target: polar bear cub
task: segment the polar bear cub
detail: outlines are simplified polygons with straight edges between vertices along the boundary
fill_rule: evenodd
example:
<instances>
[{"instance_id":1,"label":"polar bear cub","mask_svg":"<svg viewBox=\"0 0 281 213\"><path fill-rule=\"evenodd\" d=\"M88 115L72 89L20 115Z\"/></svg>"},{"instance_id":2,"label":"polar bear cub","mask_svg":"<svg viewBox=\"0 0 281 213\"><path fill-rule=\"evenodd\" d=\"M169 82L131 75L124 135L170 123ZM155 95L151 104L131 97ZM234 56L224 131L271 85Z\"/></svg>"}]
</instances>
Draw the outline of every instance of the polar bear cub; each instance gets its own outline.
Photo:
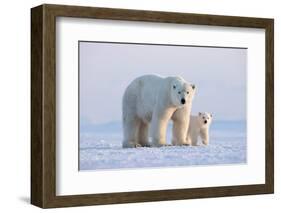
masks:
<instances>
[{"instance_id":1,"label":"polar bear cub","mask_svg":"<svg viewBox=\"0 0 281 213\"><path fill-rule=\"evenodd\" d=\"M212 114L207 112L199 112L197 116L190 116L190 120L187 137L187 144L195 146L199 145L198 144L198 136L200 136L203 144L206 145L210 144L209 143L209 128L212 122Z\"/></svg>"},{"instance_id":2,"label":"polar bear cub","mask_svg":"<svg viewBox=\"0 0 281 213\"><path fill-rule=\"evenodd\" d=\"M191 105L195 89L195 86L186 82L182 77L163 77L156 75L145 75L135 79L129 84L124 93L122 105L123 137L123 148L143 146L150 146L148 139L149 129L152 140L152 146L161 146L166 145L166 131L169 120L173 120L173 144L178 145L186 143L186 139L190 116Z\"/></svg>"}]
</instances>

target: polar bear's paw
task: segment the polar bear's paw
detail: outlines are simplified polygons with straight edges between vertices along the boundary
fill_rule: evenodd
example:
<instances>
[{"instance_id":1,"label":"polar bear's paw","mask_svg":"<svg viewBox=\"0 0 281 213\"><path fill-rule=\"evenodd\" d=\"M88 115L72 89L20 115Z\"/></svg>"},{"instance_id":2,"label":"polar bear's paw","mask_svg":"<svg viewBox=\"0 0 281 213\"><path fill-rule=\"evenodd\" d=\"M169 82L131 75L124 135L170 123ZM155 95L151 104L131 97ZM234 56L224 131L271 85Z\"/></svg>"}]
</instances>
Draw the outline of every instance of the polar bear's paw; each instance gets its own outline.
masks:
<instances>
[{"instance_id":1,"label":"polar bear's paw","mask_svg":"<svg viewBox=\"0 0 281 213\"><path fill-rule=\"evenodd\" d=\"M128 142L123 142L123 146L121 147L126 148L134 148L141 147L141 145L132 141Z\"/></svg>"},{"instance_id":2,"label":"polar bear's paw","mask_svg":"<svg viewBox=\"0 0 281 213\"><path fill-rule=\"evenodd\" d=\"M151 147L151 145L147 142L139 142L139 145L142 147Z\"/></svg>"},{"instance_id":3,"label":"polar bear's paw","mask_svg":"<svg viewBox=\"0 0 281 213\"><path fill-rule=\"evenodd\" d=\"M166 147L170 147L174 145L171 144L158 144L152 147L159 147L157 148Z\"/></svg>"},{"instance_id":4,"label":"polar bear's paw","mask_svg":"<svg viewBox=\"0 0 281 213\"><path fill-rule=\"evenodd\" d=\"M185 146L189 146L191 144L186 141L181 140L181 141L174 139L173 138L172 143L174 146L182 146L184 145Z\"/></svg>"},{"instance_id":5,"label":"polar bear's paw","mask_svg":"<svg viewBox=\"0 0 281 213\"><path fill-rule=\"evenodd\" d=\"M163 140L152 139L152 146L155 147L159 147L166 146L166 142L167 141Z\"/></svg>"}]
</instances>

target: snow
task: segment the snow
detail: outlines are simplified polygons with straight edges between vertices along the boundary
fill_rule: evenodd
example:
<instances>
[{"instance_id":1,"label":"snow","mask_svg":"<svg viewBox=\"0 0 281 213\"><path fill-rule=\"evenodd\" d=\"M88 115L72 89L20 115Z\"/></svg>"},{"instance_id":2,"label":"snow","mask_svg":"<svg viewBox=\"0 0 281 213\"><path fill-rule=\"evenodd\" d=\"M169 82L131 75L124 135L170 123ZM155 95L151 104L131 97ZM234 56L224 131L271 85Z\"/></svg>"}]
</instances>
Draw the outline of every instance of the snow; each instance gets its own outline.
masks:
<instances>
[{"instance_id":1,"label":"snow","mask_svg":"<svg viewBox=\"0 0 281 213\"><path fill-rule=\"evenodd\" d=\"M98 131L81 132L80 135L79 154L80 170L91 170L110 169L133 168L163 167L184 166L212 165L225 164L239 164L246 163L247 144L246 141L246 122L217 122L217 124L213 125L210 132L210 144L207 146L203 145L197 146L168 146L157 148L142 147L140 148L122 148L122 128L120 131L120 125L116 130L112 129L109 131L102 131L100 127ZM168 142L172 136L168 133Z\"/></svg>"}]
</instances>

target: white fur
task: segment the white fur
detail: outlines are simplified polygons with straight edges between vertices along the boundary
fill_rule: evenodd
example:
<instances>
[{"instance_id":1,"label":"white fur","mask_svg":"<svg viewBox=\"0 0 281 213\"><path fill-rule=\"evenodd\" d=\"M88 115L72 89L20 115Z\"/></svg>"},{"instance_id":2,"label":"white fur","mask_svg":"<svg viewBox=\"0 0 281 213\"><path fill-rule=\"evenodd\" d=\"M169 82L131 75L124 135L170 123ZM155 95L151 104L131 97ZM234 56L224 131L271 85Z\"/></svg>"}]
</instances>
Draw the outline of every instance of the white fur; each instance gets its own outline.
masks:
<instances>
[{"instance_id":1,"label":"white fur","mask_svg":"<svg viewBox=\"0 0 281 213\"><path fill-rule=\"evenodd\" d=\"M137 78L127 87L123 97L123 105L122 109L123 113L123 132L124 136L123 143L123 147L149 146L148 137L148 131L151 127L152 146L161 146L166 144L166 131L169 119L172 119L174 123L173 132L173 144L177 145L186 143L186 138L190 115L191 105L195 89L195 86L188 84L182 77L166 77L166 78L155 75L146 75ZM180 99L185 99L186 103L182 104Z\"/></svg>"},{"instance_id":2,"label":"white fur","mask_svg":"<svg viewBox=\"0 0 281 213\"><path fill-rule=\"evenodd\" d=\"M190 145L197 146L198 144L198 136L200 136L203 144L206 145L210 144L209 143L209 128L211 124L212 120L212 116L210 113L204 112L203 113L199 112L198 116L190 116L190 120L187 137L187 143Z\"/></svg>"}]
</instances>

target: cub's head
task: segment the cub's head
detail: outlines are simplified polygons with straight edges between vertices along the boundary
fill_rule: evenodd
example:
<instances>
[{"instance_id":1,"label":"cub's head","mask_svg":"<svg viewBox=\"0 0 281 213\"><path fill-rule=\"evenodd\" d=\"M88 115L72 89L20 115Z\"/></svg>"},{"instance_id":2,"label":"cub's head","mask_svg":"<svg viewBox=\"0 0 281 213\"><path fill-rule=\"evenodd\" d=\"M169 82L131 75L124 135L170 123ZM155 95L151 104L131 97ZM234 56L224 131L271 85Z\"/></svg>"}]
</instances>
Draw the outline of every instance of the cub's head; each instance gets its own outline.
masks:
<instances>
[{"instance_id":1,"label":"cub's head","mask_svg":"<svg viewBox=\"0 0 281 213\"><path fill-rule=\"evenodd\" d=\"M173 105L180 108L185 106L186 104L190 104L194 96L195 92L195 86L196 85L187 83L185 80L179 77L177 78L175 78L171 83L171 89L170 87L171 93L171 101Z\"/></svg>"},{"instance_id":2,"label":"cub's head","mask_svg":"<svg viewBox=\"0 0 281 213\"><path fill-rule=\"evenodd\" d=\"M200 126L203 127L207 127L211 124L212 120L212 114L207 112L199 112L198 115L198 119L200 123Z\"/></svg>"}]
</instances>

